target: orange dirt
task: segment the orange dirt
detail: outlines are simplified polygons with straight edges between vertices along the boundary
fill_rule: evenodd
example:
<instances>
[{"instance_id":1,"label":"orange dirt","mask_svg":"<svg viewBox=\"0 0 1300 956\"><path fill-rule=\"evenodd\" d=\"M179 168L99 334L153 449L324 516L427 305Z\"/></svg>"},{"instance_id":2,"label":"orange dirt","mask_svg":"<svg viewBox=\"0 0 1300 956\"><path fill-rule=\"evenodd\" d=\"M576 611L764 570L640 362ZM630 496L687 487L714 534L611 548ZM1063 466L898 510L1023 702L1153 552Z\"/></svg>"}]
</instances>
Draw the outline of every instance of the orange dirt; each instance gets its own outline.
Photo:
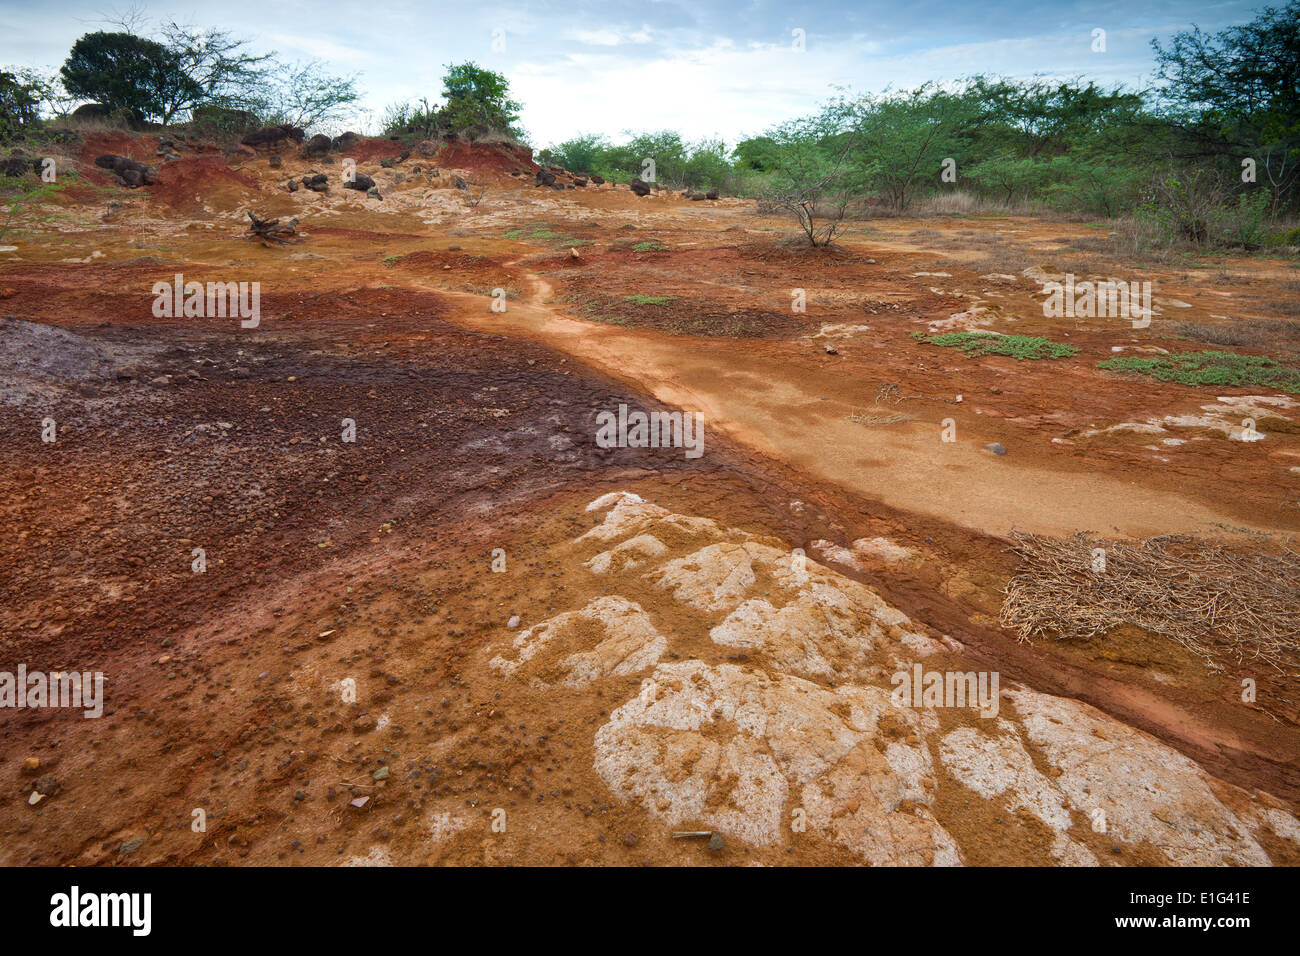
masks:
<instances>
[{"instance_id":1,"label":"orange dirt","mask_svg":"<svg viewBox=\"0 0 1300 956\"><path fill-rule=\"evenodd\" d=\"M319 166L286 153L282 169L190 151L163 165L155 138L104 132L83 143L78 159L115 151L161 166L157 187L63 193L69 227L27 235L0 262L0 314L75 334L48 347L62 364L34 370L7 352L1 439L0 668L104 670L110 692L100 721L56 710L11 712L0 726L0 864L331 863L383 850L399 863L852 863L843 847L811 837L786 854L731 844L721 856L670 836L641 806L616 800L592 768L592 734L640 685L633 674L579 704L518 689L486 665L517 613L527 626L603 592L562 550L594 522L584 504L618 488L804 549L881 536L915 551L915 560L835 566L926 627L962 642L953 666L986 668L1038 691L1079 699L1170 744L1224 781L1300 806L1300 715L1293 700L1240 701L1241 666L1215 673L1177 646L1137 632L1067 643L1022 643L996 625L1002 587L1015 570L1005 537L1012 530L1140 536L1176 532L1286 544L1300 528L1300 429L1282 404L1253 445L1201 421L1144 434L1112 426L1193 415L1260 389L1197 389L1097 371L1114 348L1185 350L1172 321L1275 315L1285 262L1223 260L1214 273L1125 264L1114 267L1156 282L1165 305L1149 330L1101 320L1045 319L1024 265L1070 266L1060 241L1093 236L1089 226L1022 219L875 222L826 254L783 244L791 227L736 199L705 204L605 187L552 192L501 174L531 165L502 147L453 145L439 155L440 179L377 165L399 145L373 139L351 154L385 195L285 193L283 183ZM622 404L702 411L708 427L704 457L595 446L595 414ZM180 271L188 280L261 283L261 325L243 330L237 318L155 318L151 287ZM1032 362L966 356L912 338L973 309L967 321L1080 346L1076 359ZM1042 835L1017 818L1002 841L977 838L977 811L956 801L937 810L951 829L967 828L979 862L1034 862ZM475 826L430 843L425 819L434 810L479 818L498 806L512 814L509 838L490 842ZM245 211L301 218L301 241L271 248L244 238ZM490 190L475 208L451 184L455 170L480 173ZM32 807L29 756L56 782L54 792ZM340 700L337 683L350 676L363 689L358 703ZM1023 258L1022 267L988 268L984 255ZM59 423L56 443L40 440L45 418ZM191 830L193 808L208 811L206 832ZM190 570L195 547L206 549L207 572ZM343 419L356 421L356 443L340 440ZM1114 862L1154 862L1141 847ZM805 291L807 311L790 310L794 289ZM949 418L959 440L939 438Z\"/></svg>"}]
</instances>

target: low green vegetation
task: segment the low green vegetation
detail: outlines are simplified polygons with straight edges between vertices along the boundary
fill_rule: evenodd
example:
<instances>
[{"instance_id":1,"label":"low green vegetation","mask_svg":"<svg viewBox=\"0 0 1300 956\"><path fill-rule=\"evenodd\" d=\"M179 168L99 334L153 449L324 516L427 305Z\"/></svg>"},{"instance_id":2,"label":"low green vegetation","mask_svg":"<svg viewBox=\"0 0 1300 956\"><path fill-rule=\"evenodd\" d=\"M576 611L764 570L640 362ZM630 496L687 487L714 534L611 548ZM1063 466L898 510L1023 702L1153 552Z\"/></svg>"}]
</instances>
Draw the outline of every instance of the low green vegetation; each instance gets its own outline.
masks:
<instances>
[{"instance_id":1,"label":"low green vegetation","mask_svg":"<svg viewBox=\"0 0 1300 956\"><path fill-rule=\"evenodd\" d=\"M539 153L539 161L621 182L638 175L671 190L720 188L724 194L757 198L760 213L785 213L797 221L811 246L831 243L849 220L922 208L939 215L1054 211L1120 221L1119 235L1141 250L1170 254L1192 249L1256 250L1294 245L1300 201L1300 107L1295 78L1300 49L1300 0L1282 0L1257 11L1253 19L1210 34L1195 26L1153 43L1154 81L1141 90L1077 79L971 76L878 93L843 93L809 115L791 119L729 147L716 139L689 141L673 130L641 131L622 144L593 133L551 145Z\"/></svg>"},{"instance_id":2,"label":"low green vegetation","mask_svg":"<svg viewBox=\"0 0 1300 956\"><path fill-rule=\"evenodd\" d=\"M672 301L674 297L665 296L631 295L624 297L624 300L637 305L649 305L662 306L667 304Z\"/></svg>"},{"instance_id":3,"label":"low green vegetation","mask_svg":"<svg viewBox=\"0 0 1300 956\"><path fill-rule=\"evenodd\" d=\"M1098 367L1105 370L1145 374L1162 381L1187 385L1246 386L1272 388L1300 395L1300 368L1288 367L1268 357L1213 351L1203 351L1198 353L1185 353L1153 357L1119 356L1100 362Z\"/></svg>"},{"instance_id":4,"label":"low green vegetation","mask_svg":"<svg viewBox=\"0 0 1300 956\"><path fill-rule=\"evenodd\" d=\"M590 241L569 236L544 223L536 223L529 226L507 230L503 237L509 240L534 242L552 245L577 246L589 245Z\"/></svg>"},{"instance_id":5,"label":"low green vegetation","mask_svg":"<svg viewBox=\"0 0 1300 956\"><path fill-rule=\"evenodd\" d=\"M925 344L958 348L969 357L988 355L1008 356L1020 360L1054 359L1074 357L1079 351L1078 347L1053 342L1043 337L972 332L952 332L929 336L920 332L913 332L913 338Z\"/></svg>"},{"instance_id":6,"label":"low green vegetation","mask_svg":"<svg viewBox=\"0 0 1300 956\"><path fill-rule=\"evenodd\" d=\"M632 247L633 250L639 252L660 251L666 248L663 243L656 239L649 239L635 243Z\"/></svg>"}]
</instances>

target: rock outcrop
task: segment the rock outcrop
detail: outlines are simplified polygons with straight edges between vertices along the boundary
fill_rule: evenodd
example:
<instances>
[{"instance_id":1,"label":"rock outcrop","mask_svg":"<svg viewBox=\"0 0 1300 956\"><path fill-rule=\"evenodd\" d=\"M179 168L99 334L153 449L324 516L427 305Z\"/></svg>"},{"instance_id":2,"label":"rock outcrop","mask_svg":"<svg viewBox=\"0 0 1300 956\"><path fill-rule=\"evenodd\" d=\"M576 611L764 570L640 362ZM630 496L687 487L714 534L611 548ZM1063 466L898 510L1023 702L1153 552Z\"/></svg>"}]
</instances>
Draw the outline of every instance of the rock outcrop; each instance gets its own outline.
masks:
<instances>
[{"instance_id":1,"label":"rock outcrop","mask_svg":"<svg viewBox=\"0 0 1300 956\"><path fill-rule=\"evenodd\" d=\"M492 645L490 670L544 694L625 694L593 732L593 768L614 796L673 829L712 830L762 851L812 837L868 865L953 865L988 861L989 821L1015 821L994 837L1013 862L1062 865L1141 862L1181 866L1270 864L1300 852L1300 823L1277 799L1222 782L1163 742L1079 701L996 681L978 709L964 697L926 702L899 690L899 676L925 671L975 677L959 642L918 625L872 590L775 542L698 517L676 514L631 494L613 493L590 504L601 520L572 544L600 595ZM617 690L638 677L639 691Z\"/></svg>"}]
</instances>

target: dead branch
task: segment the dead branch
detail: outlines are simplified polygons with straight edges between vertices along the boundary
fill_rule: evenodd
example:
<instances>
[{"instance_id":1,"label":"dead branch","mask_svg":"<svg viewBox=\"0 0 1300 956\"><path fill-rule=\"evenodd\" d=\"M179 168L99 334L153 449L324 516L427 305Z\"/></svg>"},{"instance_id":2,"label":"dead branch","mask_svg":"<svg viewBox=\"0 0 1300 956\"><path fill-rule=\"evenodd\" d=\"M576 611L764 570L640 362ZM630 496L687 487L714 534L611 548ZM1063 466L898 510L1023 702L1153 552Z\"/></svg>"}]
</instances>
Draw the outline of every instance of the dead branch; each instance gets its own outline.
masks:
<instances>
[{"instance_id":1,"label":"dead branch","mask_svg":"<svg viewBox=\"0 0 1300 956\"><path fill-rule=\"evenodd\" d=\"M295 217L282 223L280 219L263 220L259 218L249 210L247 214L251 221L248 239L260 239L264 244L269 246L271 242L285 244L297 236L296 229L299 220Z\"/></svg>"}]
</instances>

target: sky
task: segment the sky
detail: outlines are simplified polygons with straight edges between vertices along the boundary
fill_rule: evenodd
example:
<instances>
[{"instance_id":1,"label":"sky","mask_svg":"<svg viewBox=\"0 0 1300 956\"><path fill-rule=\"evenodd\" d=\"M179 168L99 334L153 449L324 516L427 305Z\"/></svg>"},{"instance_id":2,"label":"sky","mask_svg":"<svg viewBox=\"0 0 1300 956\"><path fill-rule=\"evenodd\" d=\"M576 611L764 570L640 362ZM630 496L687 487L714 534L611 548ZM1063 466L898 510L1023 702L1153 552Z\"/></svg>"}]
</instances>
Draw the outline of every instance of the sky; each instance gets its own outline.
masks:
<instances>
[{"instance_id":1,"label":"sky","mask_svg":"<svg viewBox=\"0 0 1300 956\"><path fill-rule=\"evenodd\" d=\"M132 7L145 21L136 31L148 35L150 25L166 19L229 30L259 52L273 50L289 61L321 59L333 73L356 76L364 99L342 126L374 133L386 105L427 96L436 101L445 65L471 60L505 75L523 108L521 123L536 148L582 134L601 133L618 143L630 131L674 129L690 140L719 136L730 144L812 110L839 91L877 92L977 74L1089 78L1138 88L1150 82L1155 64L1150 43L1197 25L1210 32L1250 20L1267 3L1250 0L1125 0L978 0L962 3L909 0L801 3L742 0L593 0L427 3L399 0L362 4L309 0L228 0L207 4L184 0L62 0L43 7L28 0L0 0L0 65L57 69L77 36L100 28ZM1104 31L1104 51L1097 48L1097 30Z\"/></svg>"}]
</instances>

